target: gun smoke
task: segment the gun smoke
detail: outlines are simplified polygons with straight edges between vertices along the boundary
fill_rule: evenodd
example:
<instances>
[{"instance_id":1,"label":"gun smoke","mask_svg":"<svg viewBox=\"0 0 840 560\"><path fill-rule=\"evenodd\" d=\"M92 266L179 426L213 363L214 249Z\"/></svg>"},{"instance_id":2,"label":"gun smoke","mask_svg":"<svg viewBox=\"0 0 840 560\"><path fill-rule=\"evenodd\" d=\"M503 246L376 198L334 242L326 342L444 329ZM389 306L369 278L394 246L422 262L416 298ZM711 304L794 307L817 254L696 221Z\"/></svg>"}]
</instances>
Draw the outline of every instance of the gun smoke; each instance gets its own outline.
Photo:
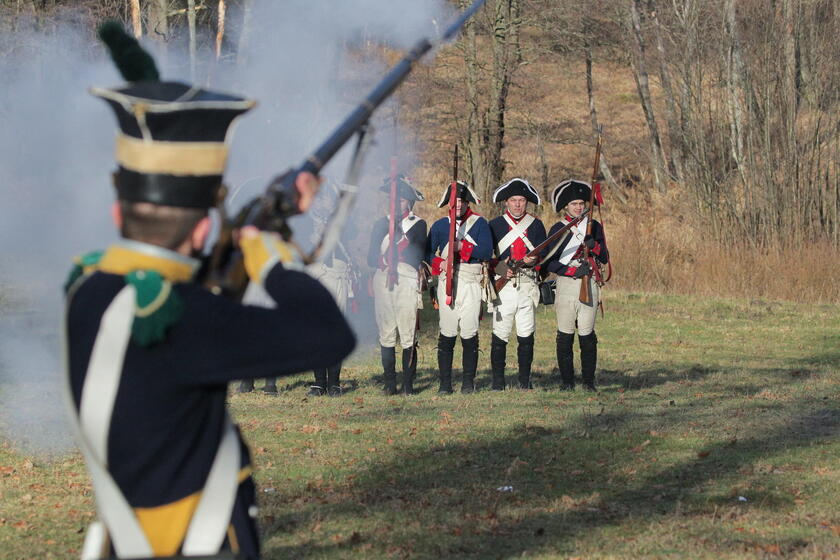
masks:
<instances>
[{"instance_id":1,"label":"gun smoke","mask_svg":"<svg viewBox=\"0 0 840 560\"><path fill-rule=\"evenodd\" d=\"M74 12L67 12L49 32L37 31L31 21L17 21L17 30L0 38L0 179L4 202L0 214L0 428L14 446L36 453L60 453L72 448L62 402L62 355L60 330L63 312L62 286L74 255L106 247L118 237L108 215L114 196L110 181L116 123L106 105L86 92L91 85L110 86L122 82L104 50ZM380 58L368 55L365 46L385 44L396 49L408 48L422 36L436 37L435 22L447 21L453 10L444 0L365 0L325 3L302 0L282 2L254 1L238 51L215 62L208 36L202 37L194 83L256 99L259 105L236 126L226 180L233 195L229 210L234 211L262 191L270 178L301 162L380 79L387 67ZM375 188L387 174L388 158L398 152L401 168L410 171L417 159L399 140L411 134L398 128L391 100L374 116L375 140L366 160L357 208L359 237L363 245L372 213L381 203ZM189 55L181 45L168 44L165 53L159 44L143 39L143 45L156 55L163 79L191 81ZM341 183L351 151L346 148L323 171L328 179ZM375 340L372 321L354 321L360 340Z\"/></svg>"}]
</instances>

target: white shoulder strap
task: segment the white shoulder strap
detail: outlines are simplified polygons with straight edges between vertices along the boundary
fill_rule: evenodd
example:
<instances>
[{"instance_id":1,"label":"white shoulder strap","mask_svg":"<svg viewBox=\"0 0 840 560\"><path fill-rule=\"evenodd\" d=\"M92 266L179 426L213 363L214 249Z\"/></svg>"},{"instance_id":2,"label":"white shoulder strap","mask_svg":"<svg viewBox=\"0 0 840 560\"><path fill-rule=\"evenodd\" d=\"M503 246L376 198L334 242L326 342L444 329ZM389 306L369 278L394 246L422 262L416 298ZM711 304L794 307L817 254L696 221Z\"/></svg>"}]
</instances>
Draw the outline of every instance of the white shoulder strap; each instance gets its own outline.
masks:
<instances>
[{"instance_id":1,"label":"white shoulder strap","mask_svg":"<svg viewBox=\"0 0 840 560\"><path fill-rule=\"evenodd\" d=\"M118 556L125 557L152 556L152 549L131 507L106 468L107 454L107 440L113 406L134 316L135 288L129 285L121 290L104 313L90 359L81 401L79 414L73 424L92 479L99 513L108 530ZM75 417L69 372L65 391L68 404Z\"/></svg>"},{"instance_id":2,"label":"white shoulder strap","mask_svg":"<svg viewBox=\"0 0 840 560\"><path fill-rule=\"evenodd\" d=\"M406 237L408 232L421 220L417 216L411 213L401 220L402 237ZM380 245L380 254L385 255L388 250L390 242L390 233L386 233Z\"/></svg>"},{"instance_id":3,"label":"white shoulder strap","mask_svg":"<svg viewBox=\"0 0 840 560\"><path fill-rule=\"evenodd\" d=\"M528 238L526 233L528 228L535 220L534 216L527 214L517 223L505 212L502 216L512 229L501 239L497 245L497 254L500 255L506 251L517 239L522 239L528 250L531 251L535 248Z\"/></svg>"}]
</instances>

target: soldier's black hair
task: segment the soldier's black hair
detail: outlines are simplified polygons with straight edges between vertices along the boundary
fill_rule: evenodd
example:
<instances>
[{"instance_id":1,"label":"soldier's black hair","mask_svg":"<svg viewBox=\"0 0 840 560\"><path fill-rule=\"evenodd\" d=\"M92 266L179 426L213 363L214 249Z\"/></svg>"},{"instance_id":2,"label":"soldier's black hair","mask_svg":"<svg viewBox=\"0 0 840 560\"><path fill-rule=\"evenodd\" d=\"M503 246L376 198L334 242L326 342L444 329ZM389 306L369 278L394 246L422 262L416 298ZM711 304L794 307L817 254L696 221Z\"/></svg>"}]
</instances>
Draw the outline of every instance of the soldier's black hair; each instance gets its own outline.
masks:
<instances>
[{"instance_id":1,"label":"soldier's black hair","mask_svg":"<svg viewBox=\"0 0 840 560\"><path fill-rule=\"evenodd\" d=\"M140 46L136 39L127 33L121 23L115 20L107 20L98 26L98 35L108 48L113 60L124 79L129 82L146 81L159 81L160 77L154 60L150 54Z\"/></svg>"}]
</instances>

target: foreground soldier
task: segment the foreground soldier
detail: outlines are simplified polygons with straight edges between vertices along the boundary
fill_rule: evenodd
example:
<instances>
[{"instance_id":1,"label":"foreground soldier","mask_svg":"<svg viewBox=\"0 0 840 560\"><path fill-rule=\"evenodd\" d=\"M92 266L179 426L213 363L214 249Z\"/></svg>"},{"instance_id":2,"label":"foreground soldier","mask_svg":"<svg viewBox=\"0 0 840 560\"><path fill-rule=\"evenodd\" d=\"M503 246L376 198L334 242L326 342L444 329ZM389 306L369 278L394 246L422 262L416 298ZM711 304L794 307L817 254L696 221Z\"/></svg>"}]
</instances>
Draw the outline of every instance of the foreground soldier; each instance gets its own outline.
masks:
<instances>
[{"instance_id":1,"label":"foreground soldier","mask_svg":"<svg viewBox=\"0 0 840 560\"><path fill-rule=\"evenodd\" d=\"M527 212L529 202L537 205L541 202L538 193L525 179L514 178L495 190L492 202L505 202L506 210L504 214L490 221L496 259L500 265L496 267L497 273L511 279L500 291L493 310L493 330L491 346L492 390L505 390L506 348L515 319L517 335L518 383L520 389L531 389L530 378L534 347L535 312L539 302L539 290L537 273L533 266L537 257L524 258L526 266L515 273L505 265L511 260L523 260L525 255L546 239L545 227L539 219Z\"/></svg>"},{"instance_id":2,"label":"foreground soldier","mask_svg":"<svg viewBox=\"0 0 840 560\"><path fill-rule=\"evenodd\" d=\"M438 344L438 360L440 376L439 393L452 393L451 377L454 348L459 329L463 348L463 377L461 393L473 393L478 359L478 332L482 298L483 266L492 256L492 239L488 223L484 218L472 211L469 203L480 203L478 197L466 183L458 181L456 205L456 246L455 250L452 306L446 305L445 281L446 261L449 251L448 245L449 217L444 217L435 222L430 230L428 262L432 263L432 274L440 277L437 290L440 332ZM437 207L443 207L448 203L450 191L447 186Z\"/></svg>"},{"instance_id":3,"label":"foreground soldier","mask_svg":"<svg viewBox=\"0 0 840 560\"><path fill-rule=\"evenodd\" d=\"M416 372L416 340L417 314L422 302L420 271L427 242L427 226L425 221L414 214L412 210L415 202L424 200L423 195L411 185L402 174L397 180L397 193L399 201L399 212L395 221L398 261L393 286L389 287L388 272L388 254L390 245L389 226L389 215L375 221L372 229L367 264L374 269L373 286L376 320L379 332L381 358L384 374L384 392L389 395L396 394L396 353L395 349L398 333L402 349L403 393L407 395L413 394L413 382ZM390 184L386 183L379 190L390 193Z\"/></svg>"},{"instance_id":4,"label":"foreground soldier","mask_svg":"<svg viewBox=\"0 0 840 560\"><path fill-rule=\"evenodd\" d=\"M581 355L581 369L583 385L586 390L595 391L595 373L597 358L597 338L594 330L599 298L599 288L592 275L595 260L603 264L608 263L609 257L602 225L593 219L591 236L586 236L588 215L545 254L542 264L547 271L558 275L555 291L555 310L557 321L556 352L563 390L574 390L575 384L574 376L573 353L574 332L577 326ZM551 229L549 236L569 222L573 218L581 215L587 206L591 191L588 183L575 180L568 180L559 184L552 192L552 199L555 211L564 215ZM579 302L580 285L583 277L588 275L592 296L592 306ZM583 260L583 245L589 248L592 259L588 263Z\"/></svg>"},{"instance_id":5,"label":"foreground soldier","mask_svg":"<svg viewBox=\"0 0 840 560\"><path fill-rule=\"evenodd\" d=\"M210 225L206 210L216 203L227 153L225 142L230 124L255 104L251 101L174 82L159 82L153 62L119 26L101 29L129 85L118 89L93 90L112 106L118 121L115 218L123 239L102 253L91 253L79 260L67 284L67 391L78 425L78 436L93 482L101 524L91 525L82 557L144 558L176 555L209 557L227 550L249 560L259 558L255 497L248 450L226 411L227 384L232 380L294 373L339 362L356 343L351 330L327 291L307 275L285 269L280 261L292 260L289 245L249 227L240 240L246 270L252 281L261 283L277 304L276 309L247 306L213 294L192 281ZM316 178L302 173L295 181L305 210L318 187ZM126 47L134 61L143 60L142 68L126 69L114 44Z\"/></svg>"}]
</instances>

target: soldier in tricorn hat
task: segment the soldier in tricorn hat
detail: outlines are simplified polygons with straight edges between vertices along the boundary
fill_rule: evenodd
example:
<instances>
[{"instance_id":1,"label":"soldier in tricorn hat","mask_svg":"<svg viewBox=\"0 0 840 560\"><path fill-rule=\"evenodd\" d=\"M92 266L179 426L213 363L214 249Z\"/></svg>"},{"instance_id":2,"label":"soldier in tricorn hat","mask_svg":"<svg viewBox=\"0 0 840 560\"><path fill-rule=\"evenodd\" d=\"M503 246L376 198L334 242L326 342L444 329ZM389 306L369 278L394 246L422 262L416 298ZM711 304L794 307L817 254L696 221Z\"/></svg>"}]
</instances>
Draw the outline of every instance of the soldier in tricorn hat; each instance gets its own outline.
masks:
<instances>
[{"instance_id":1,"label":"soldier in tricorn hat","mask_svg":"<svg viewBox=\"0 0 840 560\"><path fill-rule=\"evenodd\" d=\"M547 249L543 257L543 268L557 276L555 292L555 310L557 322L556 351L563 390L575 390L573 345L575 329L577 329L581 353L581 368L583 387L589 391L595 391L595 373L597 358L597 338L594 330L599 298L599 287L593 276L593 264L597 265L596 260L604 265L610 260L603 229L598 221L592 220L591 235L586 235L587 222L592 217L588 215L555 244ZM561 215L561 219L550 228L549 236L583 213L590 199L591 187L588 183L576 180L567 180L560 183L552 192L552 200L555 211ZM579 299L581 283L585 277L589 280L592 297L591 305L582 304ZM591 261L583 260L584 246L588 247Z\"/></svg>"},{"instance_id":2,"label":"soldier in tricorn hat","mask_svg":"<svg viewBox=\"0 0 840 560\"><path fill-rule=\"evenodd\" d=\"M119 24L111 22L99 30L128 84L118 88L92 90L112 107L118 121L115 219L123 239L102 252L90 253L79 259L66 285L67 387L79 440L93 483L99 519L88 531L83 557L143 558L175 555L211 557L226 551L251 560L259 557L254 486L248 450L226 410L227 385L231 380L292 373L336 363L349 354L356 340L329 293L308 275L287 269L282 263L294 261L294 250L274 236L243 230L240 243L250 281L259 282L277 303L277 309L253 308L211 293L193 281L209 227L208 208L216 204L228 151L227 141L231 124L254 105L253 101L180 83L159 81L153 60ZM301 174L297 179L301 211L307 207L319 184L315 177Z\"/></svg>"},{"instance_id":3,"label":"soldier in tricorn hat","mask_svg":"<svg viewBox=\"0 0 840 560\"><path fill-rule=\"evenodd\" d=\"M493 238L497 274L502 275L509 279L498 295L499 301L493 306L493 330L490 355L492 374L492 389L505 390L505 373L506 349L514 321L516 322L518 371L518 384L521 389L531 389L530 375L533 357L536 307L539 303L539 290L536 266L537 256L525 256L546 239L546 232L542 221L527 211L529 202L537 206L540 202L539 194L525 179L514 178L497 188L493 195L493 202L505 202L505 213L489 222ZM525 265L515 273L507 265L511 260L524 261Z\"/></svg>"},{"instance_id":4,"label":"soldier in tricorn hat","mask_svg":"<svg viewBox=\"0 0 840 560\"><path fill-rule=\"evenodd\" d=\"M447 260L450 253L448 240L450 224L448 215L438 220L430 228L427 262L432 264L432 274L440 277L437 290L440 333L438 344L438 359L440 379L439 393L452 393L451 379L454 348L457 337L460 331L463 350L462 364L463 368L462 393L472 393L475 389L475 378L477 367L479 346L478 331L482 300L483 265L492 257L492 238L487 220L473 211L469 204L481 202L475 192L464 181L458 181L456 193L455 245L454 249L453 272L454 293L451 305L447 305L445 292ZM447 185L437 207L444 207L449 199L451 189Z\"/></svg>"},{"instance_id":5,"label":"soldier in tricorn hat","mask_svg":"<svg viewBox=\"0 0 840 560\"><path fill-rule=\"evenodd\" d=\"M421 277L427 242L427 223L413 213L414 203L424 200L422 193L414 187L405 175L400 174L396 179L398 205L396 209L394 238L396 259L393 278L388 277L392 269L390 260L391 256L390 215L385 216L376 221L372 227L367 261L369 266L374 269L373 284L375 315L379 333L381 358L384 374L384 392L389 395L397 394L396 377L396 348L398 334L400 339L403 379L402 392L407 395L413 394L413 382L416 371L416 338L417 314L422 305ZM390 193L390 179L379 190Z\"/></svg>"}]
</instances>

